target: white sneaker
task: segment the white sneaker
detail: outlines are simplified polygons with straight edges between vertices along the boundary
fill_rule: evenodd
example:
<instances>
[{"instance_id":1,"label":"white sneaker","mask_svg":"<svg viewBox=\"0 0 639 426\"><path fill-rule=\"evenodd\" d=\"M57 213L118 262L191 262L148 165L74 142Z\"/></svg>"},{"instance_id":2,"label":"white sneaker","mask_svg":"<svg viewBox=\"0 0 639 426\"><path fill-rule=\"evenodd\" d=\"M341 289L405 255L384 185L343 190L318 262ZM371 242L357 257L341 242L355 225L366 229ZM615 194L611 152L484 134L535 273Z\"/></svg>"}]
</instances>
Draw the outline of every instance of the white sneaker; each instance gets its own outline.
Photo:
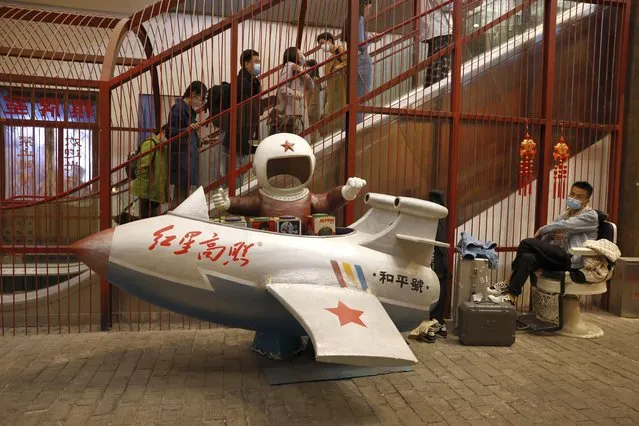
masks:
<instances>
[{"instance_id":1,"label":"white sneaker","mask_svg":"<svg viewBox=\"0 0 639 426\"><path fill-rule=\"evenodd\" d=\"M504 282L501 282L490 285L486 290L489 295L494 295L496 296L501 295L507 292L508 290L508 284Z\"/></svg>"},{"instance_id":2,"label":"white sneaker","mask_svg":"<svg viewBox=\"0 0 639 426\"><path fill-rule=\"evenodd\" d=\"M497 304L506 304L508 303L512 305L515 305L516 301L516 297L509 293L504 293L502 294L497 296L491 295L488 296L489 300Z\"/></svg>"}]
</instances>

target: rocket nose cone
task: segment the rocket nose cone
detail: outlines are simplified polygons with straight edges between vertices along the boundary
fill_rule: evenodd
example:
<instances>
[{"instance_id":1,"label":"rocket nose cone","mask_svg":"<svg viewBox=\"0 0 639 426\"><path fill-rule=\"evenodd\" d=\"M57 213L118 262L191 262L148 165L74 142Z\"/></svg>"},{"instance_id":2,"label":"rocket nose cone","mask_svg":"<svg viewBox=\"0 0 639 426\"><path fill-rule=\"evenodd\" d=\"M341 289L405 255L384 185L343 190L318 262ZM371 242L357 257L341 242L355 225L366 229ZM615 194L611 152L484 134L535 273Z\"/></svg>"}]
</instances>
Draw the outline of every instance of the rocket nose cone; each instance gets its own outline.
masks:
<instances>
[{"instance_id":1,"label":"rocket nose cone","mask_svg":"<svg viewBox=\"0 0 639 426\"><path fill-rule=\"evenodd\" d=\"M84 263L90 268L105 278L110 254L111 244L115 227L98 232L71 245L71 251L77 256L80 261Z\"/></svg>"}]
</instances>

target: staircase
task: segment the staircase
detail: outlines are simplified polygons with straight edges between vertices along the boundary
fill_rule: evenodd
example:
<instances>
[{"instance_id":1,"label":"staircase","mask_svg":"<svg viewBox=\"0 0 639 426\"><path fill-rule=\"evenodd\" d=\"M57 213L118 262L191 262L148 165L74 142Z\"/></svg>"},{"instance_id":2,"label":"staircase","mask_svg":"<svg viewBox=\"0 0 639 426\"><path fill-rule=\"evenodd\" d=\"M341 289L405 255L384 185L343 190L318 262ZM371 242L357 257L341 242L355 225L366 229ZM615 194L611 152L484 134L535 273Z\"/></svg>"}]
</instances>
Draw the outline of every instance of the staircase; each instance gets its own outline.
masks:
<instances>
[{"instance_id":1,"label":"staircase","mask_svg":"<svg viewBox=\"0 0 639 426\"><path fill-rule=\"evenodd\" d=\"M459 145L459 186L457 196L459 207L457 225L507 198L517 190L519 169L519 143L525 134L524 119L528 118L533 123L539 119L541 96L530 95L541 91L542 55L542 25L533 25L490 49L474 54L467 49L462 69L462 127ZM426 198L430 189L445 188L449 161L447 152L450 127L447 119L400 117L383 114L368 114L357 128L357 175L369 181L368 190L393 194L403 194ZM562 96L556 96L554 110L564 123L604 123L615 114L610 105L597 100L612 98L606 73L583 72L592 66L592 58L585 52L598 45L600 57L615 57L611 47L601 43L602 33L591 28L607 24L601 17L601 6L578 4L557 14L557 46L571 47L557 50L556 62L565 68L555 74L555 88L571 87L571 93L579 93L579 103L598 106L592 109L566 108ZM343 163L334 160L344 147L345 132L336 132L313 145L317 160L314 190L321 191L344 182ZM383 107L433 111L450 111L451 77L430 87L410 90ZM578 130L578 144L571 144L572 156L587 149L603 137L601 128L584 126ZM239 190L246 195L258 186L253 178ZM486 2L473 2L473 11L478 14L488 9ZM539 142L538 128L532 123L530 127L532 138ZM520 83L513 78L514 73L527 78ZM360 203L355 216L363 214L364 205ZM515 8L503 11L511 14ZM567 134L569 144L572 138Z\"/></svg>"}]
</instances>

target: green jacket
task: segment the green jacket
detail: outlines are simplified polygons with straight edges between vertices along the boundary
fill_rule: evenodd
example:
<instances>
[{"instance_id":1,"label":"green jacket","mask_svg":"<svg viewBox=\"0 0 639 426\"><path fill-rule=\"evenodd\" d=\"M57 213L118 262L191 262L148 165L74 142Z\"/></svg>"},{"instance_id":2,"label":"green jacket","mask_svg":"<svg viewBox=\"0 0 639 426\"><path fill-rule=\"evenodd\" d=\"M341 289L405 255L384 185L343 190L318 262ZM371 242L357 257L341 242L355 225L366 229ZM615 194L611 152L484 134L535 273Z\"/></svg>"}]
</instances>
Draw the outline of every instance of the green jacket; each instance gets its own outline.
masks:
<instances>
[{"instance_id":1,"label":"green jacket","mask_svg":"<svg viewBox=\"0 0 639 426\"><path fill-rule=\"evenodd\" d=\"M137 178L132 182L131 191L133 195L143 199L148 199L155 202L164 203L168 201L168 187L167 183L168 163L166 148L162 148L146 155L142 155L138 163ZM142 154L151 150L160 142L157 135L152 135L143 142L140 148L140 153Z\"/></svg>"}]
</instances>

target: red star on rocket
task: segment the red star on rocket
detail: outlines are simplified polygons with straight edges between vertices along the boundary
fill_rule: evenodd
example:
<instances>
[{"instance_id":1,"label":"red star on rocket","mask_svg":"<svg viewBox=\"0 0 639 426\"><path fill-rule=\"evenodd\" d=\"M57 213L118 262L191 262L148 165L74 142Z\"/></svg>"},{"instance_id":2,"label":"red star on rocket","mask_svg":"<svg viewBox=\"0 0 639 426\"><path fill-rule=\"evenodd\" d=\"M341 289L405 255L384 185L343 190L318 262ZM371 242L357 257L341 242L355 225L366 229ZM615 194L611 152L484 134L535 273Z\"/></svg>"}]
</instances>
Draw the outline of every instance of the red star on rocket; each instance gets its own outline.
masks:
<instances>
[{"instance_id":1,"label":"red star on rocket","mask_svg":"<svg viewBox=\"0 0 639 426\"><path fill-rule=\"evenodd\" d=\"M340 326L343 326L349 323L354 323L362 326L367 327L362 321L359 317L365 312L358 310L352 309L340 301L338 301L338 306L335 308L324 308L328 311L334 314L338 317L340 322Z\"/></svg>"},{"instance_id":2,"label":"red star on rocket","mask_svg":"<svg viewBox=\"0 0 639 426\"><path fill-rule=\"evenodd\" d=\"M292 143L289 143L291 142L287 141L283 144L280 145L284 148L284 152L286 152L289 150L293 151L294 152L293 146L296 144Z\"/></svg>"}]
</instances>

